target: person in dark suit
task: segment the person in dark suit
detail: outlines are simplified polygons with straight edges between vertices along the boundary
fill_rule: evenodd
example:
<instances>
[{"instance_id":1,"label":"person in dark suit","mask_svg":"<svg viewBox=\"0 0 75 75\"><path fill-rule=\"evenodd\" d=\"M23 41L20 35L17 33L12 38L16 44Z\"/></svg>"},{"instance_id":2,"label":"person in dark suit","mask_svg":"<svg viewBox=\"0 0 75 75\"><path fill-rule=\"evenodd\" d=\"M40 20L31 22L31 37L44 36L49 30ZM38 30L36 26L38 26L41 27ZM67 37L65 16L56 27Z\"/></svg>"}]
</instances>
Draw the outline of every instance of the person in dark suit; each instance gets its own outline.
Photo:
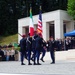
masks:
<instances>
[{"instance_id":1,"label":"person in dark suit","mask_svg":"<svg viewBox=\"0 0 75 75\"><path fill-rule=\"evenodd\" d=\"M58 48L59 51L63 50L62 49L63 44L61 39L59 39Z\"/></svg>"},{"instance_id":2,"label":"person in dark suit","mask_svg":"<svg viewBox=\"0 0 75 75\"><path fill-rule=\"evenodd\" d=\"M37 61L37 65L42 65L39 63L40 53L42 49L42 41L41 37L42 39L42 34L40 33L38 33L38 37L36 39L36 55Z\"/></svg>"},{"instance_id":3,"label":"person in dark suit","mask_svg":"<svg viewBox=\"0 0 75 75\"><path fill-rule=\"evenodd\" d=\"M68 50L69 48L69 42L67 37L66 36L65 43L65 49Z\"/></svg>"},{"instance_id":4,"label":"person in dark suit","mask_svg":"<svg viewBox=\"0 0 75 75\"><path fill-rule=\"evenodd\" d=\"M56 51L59 51L59 41L58 37L55 41L55 45Z\"/></svg>"},{"instance_id":5,"label":"person in dark suit","mask_svg":"<svg viewBox=\"0 0 75 75\"><path fill-rule=\"evenodd\" d=\"M22 39L20 41L20 47L21 59L21 65L25 65L23 62L26 55L26 37L25 39L26 35L24 35L26 34L22 35Z\"/></svg>"},{"instance_id":6,"label":"person in dark suit","mask_svg":"<svg viewBox=\"0 0 75 75\"><path fill-rule=\"evenodd\" d=\"M26 40L26 46L28 54L27 57L28 55L28 65L32 65L31 61L30 63L31 57L32 45L32 37L30 37L30 33L29 32Z\"/></svg>"},{"instance_id":7,"label":"person in dark suit","mask_svg":"<svg viewBox=\"0 0 75 75\"><path fill-rule=\"evenodd\" d=\"M54 52L56 52L54 50L55 46L55 42L52 36L49 41L49 48L52 61L51 64L54 64L55 62L55 56Z\"/></svg>"},{"instance_id":8,"label":"person in dark suit","mask_svg":"<svg viewBox=\"0 0 75 75\"><path fill-rule=\"evenodd\" d=\"M4 57L4 52L2 50L2 46L0 46L0 56L2 57L2 61Z\"/></svg>"}]
</instances>

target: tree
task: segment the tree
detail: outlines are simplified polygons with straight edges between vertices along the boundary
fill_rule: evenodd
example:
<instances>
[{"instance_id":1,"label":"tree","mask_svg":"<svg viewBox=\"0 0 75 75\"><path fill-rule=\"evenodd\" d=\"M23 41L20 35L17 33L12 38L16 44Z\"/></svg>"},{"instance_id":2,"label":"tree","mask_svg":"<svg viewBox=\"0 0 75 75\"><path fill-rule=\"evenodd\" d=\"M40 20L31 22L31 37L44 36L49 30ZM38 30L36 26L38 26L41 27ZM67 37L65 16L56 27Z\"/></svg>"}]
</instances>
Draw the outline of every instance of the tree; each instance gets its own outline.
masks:
<instances>
[{"instance_id":1,"label":"tree","mask_svg":"<svg viewBox=\"0 0 75 75\"><path fill-rule=\"evenodd\" d=\"M68 0L68 6L67 10L70 15L71 15L74 20L75 20L75 0Z\"/></svg>"},{"instance_id":2,"label":"tree","mask_svg":"<svg viewBox=\"0 0 75 75\"><path fill-rule=\"evenodd\" d=\"M30 16L29 15L30 3L32 5L32 9L33 15L35 15L39 13L39 7L41 3L42 7L42 13L48 12L60 9L66 10L67 4L67 0L0 0L0 36L1 34L4 35L8 35L12 34L10 35L17 33L18 31L18 19L26 17Z\"/></svg>"},{"instance_id":3,"label":"tree","mask_svg":"<svg viewBox=\"0 0 75 75\"><path fill-rule=\"evenodd\" d=\"M21 5L19 4L21 3L20 0L0 0L0 35L7 35L14 34L18 32L18 26L17 19L20 18L21 13L20 13L19 9ZM19 7L19 8L18 9L18 7Z\"/></svg>"}]
</instances>

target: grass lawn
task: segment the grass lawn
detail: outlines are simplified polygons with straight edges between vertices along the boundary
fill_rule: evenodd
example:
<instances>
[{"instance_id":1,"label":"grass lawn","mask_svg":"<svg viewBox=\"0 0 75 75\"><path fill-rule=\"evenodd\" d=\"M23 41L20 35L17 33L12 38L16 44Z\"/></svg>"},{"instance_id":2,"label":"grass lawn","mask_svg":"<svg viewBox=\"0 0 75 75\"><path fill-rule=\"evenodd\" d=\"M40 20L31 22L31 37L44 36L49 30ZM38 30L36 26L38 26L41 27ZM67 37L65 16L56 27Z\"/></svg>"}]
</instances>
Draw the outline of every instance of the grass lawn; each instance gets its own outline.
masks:
<instances>
[{"instance_id":1,"label":"grass lawn","mask_svg":"<svg viewBox=\"0 0 75 75\"><path fill-rule=\"evenodd\" d=\"M5 36L7 37L3 36L0 36L0 45L7 45L11 43L15 43L14 42L18 43L18 34L14 34L16 35Z\"/></svg>"}]
</instances>

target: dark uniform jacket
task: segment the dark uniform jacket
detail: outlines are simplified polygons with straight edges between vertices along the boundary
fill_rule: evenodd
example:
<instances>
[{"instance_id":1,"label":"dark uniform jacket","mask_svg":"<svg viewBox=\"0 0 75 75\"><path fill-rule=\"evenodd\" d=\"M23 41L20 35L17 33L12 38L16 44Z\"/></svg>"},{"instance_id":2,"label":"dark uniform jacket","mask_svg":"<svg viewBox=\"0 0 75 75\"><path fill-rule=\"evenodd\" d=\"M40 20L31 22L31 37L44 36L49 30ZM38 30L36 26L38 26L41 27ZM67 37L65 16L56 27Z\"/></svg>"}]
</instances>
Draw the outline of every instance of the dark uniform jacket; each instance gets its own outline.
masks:
<instances>
[{"instance_id":1,"label":"dark uniform jacket","mask_svg":"<svg viewBox=\"0 0 75 75\"><path fill-rule=\"evenodd\" d=\"M49 49L50 51L54 51L55 45L55 41L53 40L54 41L49 40Z\"/></svg>"},{"instance_id":2,"label":"dark uniform jacket","mask_svg":"<svg viewBox=\"0 0 75 75\"><path fill-rule=\"evenodd\" d=\"M27 50L32 50L32 38L31 37L27 37L26 42L26 46Z\"/></svg>"},{"instance_id":3,"label":"dark uniform jacket","mask_svg":"<svg viewBox=\"0 0 75 75\"><path fill-rule=\"evenodd\" d=\"M40 50L41 51L42 50L42 46L43 42L42 43L42 38L40 38L39 35L36 39L36 50Z\"/></svg>"},{"instance_id":4,"label":"dark uniform jacket","mask_svg":"<svg viewBox=\"0 0 75 75\"><path fill-rule=\"evenodd\" d=\"M39 35L34 35L32 38L32 49L35 49L36 45L36 39L38 36Z\"/></svg>"},{"instance_id":5,"label":"dark uniform jacket","mask_svg":"<svg viewBox=\"0 0 75 75\"><path fill-rule=\"evenodd\" d=\"M43 41L43 48L45 46L46 48L46 43L47 42Z\"/></svg>"},{"instance_id":6,"label":"dark uniform jacket","mask_svg":"<svg viewBox=\"0 0 75 75\"><path fill-rule=\"evenodd\" d=\"M24 38L23 37L20 41L20 52L25 52L26 50L26 39Z\"/></svg>"}]
</instances>

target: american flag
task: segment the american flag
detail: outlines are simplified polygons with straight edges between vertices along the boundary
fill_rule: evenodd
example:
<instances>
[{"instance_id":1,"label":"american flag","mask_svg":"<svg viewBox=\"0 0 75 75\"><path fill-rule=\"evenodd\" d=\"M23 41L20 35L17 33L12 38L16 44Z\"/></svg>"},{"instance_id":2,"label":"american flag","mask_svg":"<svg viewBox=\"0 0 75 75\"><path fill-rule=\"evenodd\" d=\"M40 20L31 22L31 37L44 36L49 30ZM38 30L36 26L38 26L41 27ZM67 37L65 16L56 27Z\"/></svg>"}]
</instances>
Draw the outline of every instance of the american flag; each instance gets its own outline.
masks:
<instances>
[{"instance_id":1,"label":"american flag","mask_svg":"<svg viewBox=\"0 0 75 75\"><path fill-rule=\"evenodd\" d=\"M37 30L38 33L42 33L42 16L41 5L40 8L39 17Z\"/></svg>"}]
</instances>

